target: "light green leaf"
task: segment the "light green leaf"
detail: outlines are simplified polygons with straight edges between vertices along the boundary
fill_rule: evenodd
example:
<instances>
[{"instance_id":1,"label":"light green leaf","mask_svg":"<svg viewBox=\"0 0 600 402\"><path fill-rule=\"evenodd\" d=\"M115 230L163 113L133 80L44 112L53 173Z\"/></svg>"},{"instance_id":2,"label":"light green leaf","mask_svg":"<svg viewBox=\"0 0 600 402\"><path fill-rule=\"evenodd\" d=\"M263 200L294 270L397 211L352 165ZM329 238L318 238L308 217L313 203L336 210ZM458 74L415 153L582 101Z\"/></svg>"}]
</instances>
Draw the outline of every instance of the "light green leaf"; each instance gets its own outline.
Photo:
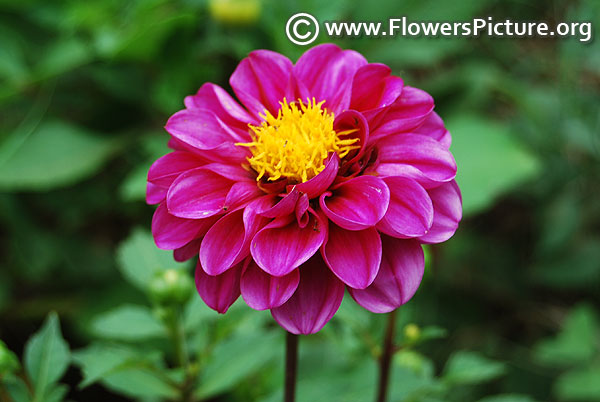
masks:
<instances>
[{"instance_id":1,"label":"light green leaf","mask_svg":"<svg viewBox=\"0 0 600 402\"><path fill-rule=\"evenodd\" d=\"M136 167L129 173L121 184L119 189L119 193L122 199L126 201L140 201L145 200L147 175L152 162L144 163Z\"/></svg>"},{"instance_id":2,"label":"light green leaf","mask_svg":"<svg viewBox=\"0 0 600 402\"><path fill-rule=\"evenodd\" d=\"M91 326L91 330L97 337L134 341L138 341L144 339L162 337L166 336L166 331L163 325L153 316L151 311L147 308L142 306L128 305L123 305L113 310L100 315L93 320Z\"/></svg>"},{"instance_id":3,"label":"light green leaf","mask_svg":"<svg viewBox=\"0 0 600 402\"><path fill-rule=\"evenodd\" d=\"M36 73L39 78L43 79L55 75L61 74L90 61L92 57L91 48L90 46L75 38L61 38L55 43L47 47L39 63L36 67Z\"/></svg>"},{"instance_id":4,"label":"light green leaf","mask_svg":"<svg viewBox=\"0 0 600 402\"><path fill-rule=\"evenodd\" d=\"M593 358L600 345L600 325L598 322L593 309L586 305L580 305L572 310L566 318L561 331L556 337L544 340L537 344L534 349L534 356L539 362L549 365L567 365L585 362Z\"/></svg>"},{"instance_id":5,"label":"light green leaf","mask_svg":"<svg viewBox=\"0 0 600 402\"><path fill-rule=\"evenodd\" d=\"M158 398L171 400L177 398L178 392L160 376L152 370L144 368L132 368L121 370L105 377L101 381L103 385L115 392L133 398Z\"/></svg>"},{"instance_id":6,"label":"light green leaf","mask_svg":"<svg viewBox=\"0 0 600 402\"><path fill-rule=\"evenodd\" d=\"M55 121L45 123L37 127L17 149L13 150L0 166L0 189L15 191L27 190L32 191L42 191L72 184L96 172L110 156L115 148L115 142L94 135L83 129L64 122ZM0 146L0 153L4 154L5 143Z\"/></svg>"},{"instance_id":7,"label":"light green leaf","mask_svg":"<svg viewBox=\"0 0 600 402\"><path fill-rule=\"evenodd\" d=\"M199 387L196 392L197 397L203 399L216 395L230 388L251 374L257 371L276 356L278 350L281 346L281 337L274 333L263 334L255 333L240 334L225 340L215 347L208 363L204 366Z\"/></svg>"},{"instance_id":8,"label":"light green leaf","mask_svg":"<svg viewBox=\"0 0 600 402\"><path fill-rule=\"evenodd\" d=\"M498 196L512 189L517 185L534 177L540 171L540 165L537 159L525 150L513 136L508 127L500 123L482 119L474 116L466 116L447 120L446 125L452 134L453 142L451 148L456 160L458 168L457 181L461 189L463 200L463 210L465 215L476 213L490 206Z\"/></svg>"},{"instance_id":9,"label":"light green leaf","mask_svg":"<svg viewBox=\"0 0 600 402\"><path fill-rule=\"evenodd\" d=\"M34 400L40 401L53 384L61 378L65 372L70 362L70 354L68 345L62 337L60 329L58 317L56 313L50 313L42 329L35 334L28 342L25 348L24 359L26 372L33 385L34 391Z\"/></svg>"},{"instance_id":10,"label":"light green leaf","mask_svg":"<svg viewBox=\"0 0 600 402\"><path fill-rule=\"evenodd\" d=\"M458 351L451 356L446 364L442 378L446 383L453 384L475 384L487 381L492 380L504 374L505 370L504 364L496 361L491 360L475 352L467 351Z\"/></svg>"},{"instance_id":11,"label":"light green leaf","mask_svg":"<svg viewBox=\"0 0 600 402\"><path fill-rule=\"evenodd\" d=\"M560 376L555 384L554 391L558 399L563 400L589 402L596 401L600 401L600 365L594 367L586 368L570 371Z\"/></svg>"},{"instance_id":12,"label":"light green leaf","mask_svg":"<svg viewBox=\"0 0 600 402\"><path fill-rule=\"evenodd\" d=\"M117 259L122 273L129 282L141 289L146 290L150 282L158 272L171 268L175 268L182 265L175 262L171 252L158 249L155 244L151 234L144 230L137 228L119 247L117 253Z\"/></svg>"},{"instance_id":13,"label":"light green leaf","mask_svg":"<svg viewBox=\"0 0 600 402\"><path fill-rule=\"evenodd\" d=\"M81 367L84 375L84 379L79 386L84 388L109 375L116 371L124 365L131 361L138 361L140 357L138 353L129 347L121 345L99 344L94 344L89 347L75 352L72 359Z\"/></svg>"}]
</instances>

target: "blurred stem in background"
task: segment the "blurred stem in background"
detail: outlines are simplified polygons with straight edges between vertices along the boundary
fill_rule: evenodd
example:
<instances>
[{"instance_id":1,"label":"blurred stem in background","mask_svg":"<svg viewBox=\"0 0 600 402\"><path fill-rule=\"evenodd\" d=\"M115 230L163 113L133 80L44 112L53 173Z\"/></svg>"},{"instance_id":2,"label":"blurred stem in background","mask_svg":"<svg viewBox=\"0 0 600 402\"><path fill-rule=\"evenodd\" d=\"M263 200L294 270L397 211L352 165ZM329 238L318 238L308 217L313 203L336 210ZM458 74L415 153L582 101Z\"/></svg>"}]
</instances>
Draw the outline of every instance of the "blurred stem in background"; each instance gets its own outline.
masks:
<instances>
[{"instance_id":1,"label":"blurred stem in background","mask_svg":"<svg viewBox=\"0 0 600 402\"><path fill-rule=\"evenodd\" d=\"M286 331L286 344L285 385L284 402L295 402L295 394L297 371L298 340L299 336Z\"/></svg>"},{"instance_id":2,"label":"blurred stem in background","mask_svg":"<svg viewBox=\"0 0 600 402\"><path fill-rule=\"evenodd\" d=\"M387 325L384 339L382 355L380 359L380 369L379 386L376 399L376 402L385 402L386 400L390 374L390 370L392 358L395 351L394 340L396 317L396 309L387 314Z\"/></svg>"}]
</instances>

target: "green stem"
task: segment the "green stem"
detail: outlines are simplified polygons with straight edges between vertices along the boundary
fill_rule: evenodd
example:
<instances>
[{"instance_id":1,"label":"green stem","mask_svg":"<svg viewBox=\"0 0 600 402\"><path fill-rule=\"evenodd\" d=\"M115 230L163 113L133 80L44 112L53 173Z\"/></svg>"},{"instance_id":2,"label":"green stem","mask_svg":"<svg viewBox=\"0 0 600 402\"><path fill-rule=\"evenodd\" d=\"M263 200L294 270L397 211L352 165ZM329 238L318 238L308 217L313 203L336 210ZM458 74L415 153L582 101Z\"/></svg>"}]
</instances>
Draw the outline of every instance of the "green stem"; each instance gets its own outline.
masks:
<instances>
[{"instance_id":1,"label":"green stem","mask_svg":"<svg viewBox=\"0 0 600 402\"><path fill-rule=\"evenodd\" d=\"M383 350L380 362L380 372L378 393L377 395L376 402L385 402L387 397L387 392L389 383L391 362L395 349L394 342L394 338L396 318L396 310L392 310L388 315L387 325L384 339Z\"/></svg>"},{"instance_id":2,"label":"green stem","mask_svg":"<svg viewBox=\"0 0 600 402\"><path fill-rule=\"evenodd\" d=\"M170 326L170 330L178 365L185 371L185 379L179 386L181 396L180 400L183 402L188 402L193 400L193 387L194 379L190 369L189 353L187 346L185 330L181 310L179 307L174 311L174 316Z\"/></svg>"},{"instance_id":3,"label":"green stem","mask_svg":"<svg viewBox=\"0 0 600 402\"><path fill-rule=\"evenodd\" d=\"M286 331L286 357L285 380L285 385L284 402L295 402L295 392L297 372L298 340L299 336Z\"/></svg>"}]
</instances>

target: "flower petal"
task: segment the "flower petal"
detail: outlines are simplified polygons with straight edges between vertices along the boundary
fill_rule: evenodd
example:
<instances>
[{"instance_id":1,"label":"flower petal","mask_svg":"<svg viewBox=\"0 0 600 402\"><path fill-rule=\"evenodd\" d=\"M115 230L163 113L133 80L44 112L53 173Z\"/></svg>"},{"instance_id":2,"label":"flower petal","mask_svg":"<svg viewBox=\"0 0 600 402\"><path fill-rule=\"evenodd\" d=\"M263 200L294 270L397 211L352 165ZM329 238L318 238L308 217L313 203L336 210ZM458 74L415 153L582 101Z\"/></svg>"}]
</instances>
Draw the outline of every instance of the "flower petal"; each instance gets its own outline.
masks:
<instances>
[{"instance_id":1,"label":"flower petal","mask_svg":"<svg viewBox=\"0 0 600 402\"><path fill-rule=\"evenodd\" d=\"M199 168L182 174L174 181L169 190L167 196L167 204L169 212L177 217L195 219L206 218L222 212L227 195L233 183L222 176L210 170Z\"/></svg>"},{"instance_id":2,"label":"flower petal","mask_svg":"<svg viewBox=\"0 0 600 402\"><path fill-rule=\"evenodd\" d=\"M159 186L154 184L150 182L147 182L146 193L146 200L147 204L152 205L162 203L165 199L168 191L168 187Z\"/></svg>"},{"instance_id":3,"label":"flower petal","mask_svg":"<svg viewBox=\"0 0 600 402\"><path fill-rule=\"evenodd\" d=\"M419 238L420 241L426 243L439 243L447 240L454 235L462 216L462 199L459 187L454 180L433 189L428 190L429 195L433 203L434 214L432 227L427 233Z\"/></svg>"},{"instance_id":4,"label":"flower petal","mask_svg":"<svg viewBox=\"0 0 600 402\"><path fill-rule=\"evenodd\" d=\"M415 240L403 240L382 236L383 250L383 256L378 275L370 286L364 289L348 289L351 295L359 305L375 313L386 313L394 310L411 299L418 288L424 273L424 255L420 244Z\"/></svg>"},{"instance_id":5,"label":"flower petal","mask_svg":"<svg viewBox=\"0 0 600 402\"><path fill-rule=\"evenodd\" d=\"M325 100L325 107L336 115L349 107L352 88L352 82L354 75L359 68L368 63L363 56L352 50L343 50L332 44L323 44L310 49L299 58L294 68L294 73L298 80L298 84L302 99L314 98L318 101Z\"/></svg>"},{"instance_id":6,"label":"flower petal","mask_svg":"<svg viewBox=\"0 0 600 402\"><path fill-rule=\"evenodd\" d=\"M365 152L369 137L369 126L367 121L363 115L359 112L354 110L347 110L336 116L334 123L334 130L338 133L350 130L357 130L354 133L345 135L342 139L352 139L357 138L360 140L352 145L358 145L361 148L351 151L344 159L344 166L348 166L351 165L361 158L364 153Z\"/></svg>"},{"instance_id":7,"label":"flower petal","mask_svg":"<svg viewBox=\"0 0 600 402\"><path fill-rule=\"evenodd\" d=\"M289 59L278 53L266 50L258 50L250 53L248 57L240 62L230 79L230 84L238 98L250 112L257 116L264 113L265 109L274 115L280 108L279 104L285 96L289 102L295 100L291 76L293 65Z\"/></svg>"},{"instance_id":8,"label":"flower petal","mask_svg":"<svg viewBox=\"0 0 600 402\"><path fill-rule=\"evenodd\" d=\"M327 268L319 256L315 256L300 268L300 281L298 287L291 298L283 305L271 310L272 316L284 329L294 334L312 334L320 331L333 316L341 304L344 294L344 286Z\"/></svg>"},{"instance_id":9,"label":"flower petal","mask_svg":"<svg viewBox=\"0 0 600 402\"><path fill-rule=\"evenodd\" d=\"M277 203L268 209L259 213L263 216L273 218L282 217L291 214L294 210L300 194L296 187L294 187L291 192L284 196L283 198L279 199Z\"/></svg>"},{"instance_id":10,"label":"flower petal","mask_svg":"<svg viewBox=\"0 0 600 402\"><path fill-rule=\"evenodd\" d=\"M198 262L195 272L195 279L197 291L205 303L211 308L222 314L224 314L240 295L240 278L242 269L244 262L242 261L234 267L220 275L215 276L211 276L205 273Z\"/></svg>"},{"instance_id":11,"label":"flower petal","mask_svg":"<svg viewBox=\"0 0 600 402\"><path fill-rule=\"evenodd\" d=\"M258 267L254 261L250 260L242 275L240 285L241 293L244 300L248 306L256 310L264 310L278 307L285 303L293 294L297 289L300 279L299 269L297 269L286 275L281 277L276 277L268 274Z\"/></svg>"},{"instance_id":12,"label":"flower petal","mask_svg":"<svg viewBox=\"0 0 600 402\"><path fill-rule=\"evenodd\" d=\"M353 78L352 89L352 95L350 108L360 111L365 111L388 106L398 99L402 92L404 85L402 78L390 76L391 70L387 65L373 63L360 67Z\"/></svg>"},{"instance_id":13,"label":"flower petal","mask_svg":"<svg viewBox=\"0 0 600 402\"><path fill-rule=\"evenodd\" d=\"M439 142L447 148L449 148L452 140L449 132L444 125L443 121L440 117L436 112L431 112L423 124L414 130L413 129L413 133L418 134L429 136Z\"/></svg>"},{"instance_id":14,"label":"flower petal","mask_svg":"<svg viewBox=\"0 0 600 402\"><path fill-rule=\"evenodd\" d=\"M238 182L233 184L226 197L223 208L225 211L237 209L237 208L245 205L251 201L264 194L261 190L257 187L256 182Z\"/></svg>"},{"instance_id":15,"label":"flower petal","mask_svg":"<svg viewBox=\"0 0 600 402\"><path fill-rule=\"evenodd\" d=\"M384 118L380 120L380 124L376 127L371 127L370 141L373 143L382 138L388 135L404 132L408 132L420 126L426 119L433 110L434 106L433 98L423 90L407 86L404 86L401 95L389 108L386 113Z\"/></svg>"},{"instance_id":16,"label":"flower petal","mask_svg":"<svg viewBox=\"0 0 600 402\"><path fill-rule=\"evenodd\" d=\"M201 243L202 239L198 238L199 239L195 239L183 246L174 250L173 253L174 260L178 262L184 262L189 260L194 257L198 256Z\"/></svg>"},{"instance_id":17,"label":"flower petal","mask_svg":"<svg viewBox=\"0 0 600 402\"><path fill-rule=\"evenodd\" d=\"M258 200L250 206L244 209L240 209L231 212L222 218L216 223L212 227L206 234L201 244L199 257L201 265L208 275L219 275L249 255L249 249L251 240L260 229L267 224L269 220L257 214L254 209L256 204L262 201Z\"/></svg>"},{"instance_id":18,"label":"flower petal","mask_svg":"<svg viewBox=\"0 0 600 402\"><path fill-rule=\"evenodd\" d=\"M152 223L152 233L156 244L159 249L172 250L182 247L196 238L203 236L215 222L215 218L197 219L186 219L177 217L169 214L166 204L162 202L156 210L153 216Z\"/></svg>"},{"instance_id":19,"label":"flower petal","mask_svg":"<svg viewBox=\"0 0 600 402\"><path fill-rule=\"evenodd\" d=\"M377 229L382 232L394 237L405 238L422 236L431 228L434 215L434 210L431 199L425 189L415 181L411 179L402 177L387 177L383 179L389 188L390 194L390 202L386 213L382 220L377 224Z\"/></svg>"},{"instance_id":20,"label":"flower petal","mask_svg":"<svg viewBox=\"0 0 600 402\"><path fill-rule=\"evenodd\" d=\"M376 277L381 260L382 249L380 236L375 228L370 228L360 231L348 231L334 224L330 224L327 241L322 248L322 254L325 261L336 276L346 284L351 287L358 289L363 289L370 285Z\"/></svg>"},{"instance_id":21,"label":"flower petal","mask_svg":"<svg viewBox=\"0 0 600 402\"><path fill-rule=\"evenodd\" d=\"M359 176L343 183L334 189L332 193L328 192L323 194L319 199L321 208L328 218L341 227L348 230L360 230L374 226L382 219L386 212L390 198L390 194L386 184L382 179L372 176Z\"/></svg>"},{"instance_id":22,"label":"flower petal","mask_svg":"<svg viewBox=\"0 0 600 402\"><path fill-rule=\"evenodd\" d=\"M256 118L252 116L242 107L221 87L212 83L204 83L195 95L185 97L184 102L187 109L204 109L212 111L215 115L227 125L236 127L247 131L248 124L258 124Z\"/></svg>"},{"instance_id":23,"label":"flower petal","mask_svg":"<svg viewBox=\"0 0 600 402\"><path fill-rule=\"evenodd\" d=\"M435 187L441 183L451 181L456 175L456 163L450 151L440 143L427 136L415 134L397 134L383 139L377 144L379 155L379 164L376 169L381 176L403 176L413 178L426 188Z\"/></svg>"},{"instance_id":24,"label":"flower petal","mask_svg":"<svg viewBox=\"0 0 600 402\"><path fill-rule=\"evenodd\" d=\"M252 255L259 267L269 274L276 276L283 276L288 274L305 262L316 252L323 243L326 235L326 228L320 218L312 215L307 226L303 228L299 227L294 216L289 216L276 219L258 232L252 241L251 250Z\"/></svg>"},{"instance_id":25,"label":"flower petal","mask_svg":"<svg viewBox=\"0 0 600 402\"><path fill-rule=\"evenodd\" d=\"M174 151L163 156L156 160L151 166L148 173L148 181L156 185L159 185L168 188L177 177L182 173L200 167L206 163L190 152L182 151Z\"/></svg>"},{"instance_id":26,"label":"flower petal","mask_svg":"<svg viewBox=\"0 0 600 402\"><path fill-rule=\"evenodd\" d=\"M311 199L319 196L328 189L335 179L339 168L339 157L334 152L330 157L329 161L325 164L325 168L319 174L305 182L296 185L297 190L302 193L306 193L310 200Z\"/></svg>"}]
</instances>

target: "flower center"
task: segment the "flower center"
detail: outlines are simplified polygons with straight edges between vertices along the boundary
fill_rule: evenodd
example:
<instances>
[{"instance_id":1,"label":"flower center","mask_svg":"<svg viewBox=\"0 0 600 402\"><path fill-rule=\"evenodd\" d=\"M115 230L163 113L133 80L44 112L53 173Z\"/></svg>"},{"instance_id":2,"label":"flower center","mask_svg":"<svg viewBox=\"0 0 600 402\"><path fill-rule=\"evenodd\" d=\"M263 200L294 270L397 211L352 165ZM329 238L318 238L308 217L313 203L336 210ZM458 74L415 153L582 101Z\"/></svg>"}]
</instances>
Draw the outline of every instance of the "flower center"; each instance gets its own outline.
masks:
<instances>
[{"instance_id":1,"label":"flower center","mask_svg":"<svg viewBox=\"0 0 600 402\"><path fill-rule=\"evenodd\" d=\"M305 103L300 100L289 103L284 99L276 117L266 110L260 115L263 119L262 125L257 126L249 125L253 142L246 143L236 143L236 145L248 147L253 155L248 158L251 167L258 173L257 181L266 176L270 182L286 177L291 183L299 183L307 181L322 171L325 167L324 163L331 151L337 153L340 159L359 146L355 144L359 138L344 138L356 131L355 129L337 132L333 129L334 115L322 107L324 101L317 103L314 98Z\"/></svg>"}]
</instances>

